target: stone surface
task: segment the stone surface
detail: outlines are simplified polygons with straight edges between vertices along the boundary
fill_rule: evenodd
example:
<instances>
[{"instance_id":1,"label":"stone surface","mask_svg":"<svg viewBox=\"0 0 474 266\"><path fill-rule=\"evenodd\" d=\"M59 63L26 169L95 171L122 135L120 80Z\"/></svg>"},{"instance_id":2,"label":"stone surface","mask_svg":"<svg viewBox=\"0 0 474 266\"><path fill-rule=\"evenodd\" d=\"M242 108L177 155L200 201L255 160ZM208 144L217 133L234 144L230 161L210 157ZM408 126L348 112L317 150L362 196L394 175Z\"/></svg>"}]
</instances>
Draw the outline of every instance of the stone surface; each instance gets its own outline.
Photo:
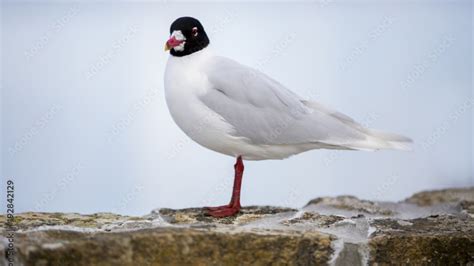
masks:
<instances>
[{"instance_id":1,"label":"stone surface","mask_svg":"<svg viewBox=\"0 0 474 266\"><path fill-rule=\"evenodd\" d=\"M389 215L393 214L392 210L386 209L382 207L377 203L366 200L361 200L353 196L339 196L334 198L330 197L322 197L311 200L305 207L319 206L329 208L340 210L354 211L355 212L369 214Z\"/></svg>"},{"instance_id":2,"label":"stone surface","mask_svg":"<svg viewBox=\"0 0 474 266\"><path fill-rule=\"evenodd\" d=\"M29 243L20 246L19 257L24 264L31 265L156 265L232 265L257 263L264 264L275 262L283 264L322 264L327 262L332 254L331 237L316 233L306 234L280 234L249 232L232 233L210 230L183 228L162 228L146 229L135 231L125 231L113 233L98 232L93 234L80 232L66 231L40 231L31 232L27 235L21 233L18 239L20 243Z\"/></svg>"},{"instance_id":3,"label":"stone surface","mask_svg":"<svg viewBox=\"0 0 474 266\"><path fill-rule=\"evenodd\" d=\"M427 206L442 203L467 201L474 202L474 188L457 188L453 189L445 189L441 190L425 191L417 193L405 200L405 202L412 203L423 206Z\"/></svg>"},{"instance_id":4,"label":"stone surface","mask_svg":"<svg viewBox=\"0 0 474 266\"><path fill-rule=\"evenodd\" d=\"M421 192L400 203L364 201L350 196L316 198L300 209L260 206L245 207L237 216L220 219L209 217L199 208L175 210L171 209L158 209L143 217L136 217L105 213L86 215L74 213L23 213L15 215L14 223L15 235L16 265L249 265L326 265L380 265L397 264L474 265L474 247L473 188ZM7 242L6 216L0 216L0 254L2 258L0 265L6 265L5 255Z\"/></svg>"},{"instance_id":5,"label":"stone surface","mask_svg":"<svg viewBox=\"0 0 474 266\"><path fill-rule=\"evenodd\" d=\"M465 265L470 262L474 264L474 219L464 216L440 215L434 215L429 217L415 219L408 221L399 221L388 219L375 220L373 225L377 228L369 243L370 247L370 261L373 262L390 264L394 261L402 263L419 265L422 264L447 265L454 264L461 265Z\"/></svg>"}]
</instances>

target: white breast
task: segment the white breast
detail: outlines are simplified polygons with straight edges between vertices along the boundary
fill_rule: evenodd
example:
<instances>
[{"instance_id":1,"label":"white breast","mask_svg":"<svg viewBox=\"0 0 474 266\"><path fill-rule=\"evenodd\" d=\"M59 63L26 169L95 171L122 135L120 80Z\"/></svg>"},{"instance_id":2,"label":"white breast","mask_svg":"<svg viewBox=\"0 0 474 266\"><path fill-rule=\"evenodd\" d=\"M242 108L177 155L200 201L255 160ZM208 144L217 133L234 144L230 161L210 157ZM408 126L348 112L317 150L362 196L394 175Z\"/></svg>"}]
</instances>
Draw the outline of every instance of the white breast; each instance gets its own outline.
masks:
<instances>
[{"instance_id":1,"label":"white breast","mask_svg":"<svg viewBox=\"0 0 474 266\"><path fill-rule=\"evenodd\" d=\"M192 139L206 148L232 156L237 156L236 152L233 146L237 145L241 140L231 135L234 130L223 118L213 111L208 108L199 100L199 96L207 91L210 87L207 77L201 70L205 68L207 60L211 55L207 48L203 50L184 57L178 57L170 56L166 67L165 76L165 95L167 104L172 117L177 125Z\"/></svg>"}]
</instances>

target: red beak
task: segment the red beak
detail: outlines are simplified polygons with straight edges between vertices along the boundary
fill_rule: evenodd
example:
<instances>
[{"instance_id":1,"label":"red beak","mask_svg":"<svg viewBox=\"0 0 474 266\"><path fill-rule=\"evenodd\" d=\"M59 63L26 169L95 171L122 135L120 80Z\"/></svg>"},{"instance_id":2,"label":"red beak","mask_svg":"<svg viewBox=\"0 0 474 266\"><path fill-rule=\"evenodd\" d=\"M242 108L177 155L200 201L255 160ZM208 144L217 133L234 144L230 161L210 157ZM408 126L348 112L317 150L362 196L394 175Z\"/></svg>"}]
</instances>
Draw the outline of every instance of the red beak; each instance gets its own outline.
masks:
<instances>
[{"instance_id":1,"label":"red beak","mask_svg":"<svg viewBox=\"0 0 474 266\"><path fill-rule=\"evenodd\" d=\"M166 42L165 47L165 51L167 51L179 45L185 41L181 40L178 40L173 36Z\"/></svg>"}]
</instances>

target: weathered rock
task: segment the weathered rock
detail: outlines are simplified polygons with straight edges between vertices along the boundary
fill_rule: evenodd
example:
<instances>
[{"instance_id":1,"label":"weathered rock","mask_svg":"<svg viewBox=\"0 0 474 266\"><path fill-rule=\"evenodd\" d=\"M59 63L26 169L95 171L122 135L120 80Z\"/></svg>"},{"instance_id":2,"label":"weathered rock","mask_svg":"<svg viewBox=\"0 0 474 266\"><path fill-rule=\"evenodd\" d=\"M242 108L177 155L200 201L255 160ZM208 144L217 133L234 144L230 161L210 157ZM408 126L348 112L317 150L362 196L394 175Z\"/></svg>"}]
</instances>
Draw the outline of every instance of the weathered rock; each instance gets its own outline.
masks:
<instances>
[{"instance_id":1,"label":"weathered rock","mask_svg":"<svg viewBox=\"0 0 474 266\"><path fill-rule=\"evenodd\" d=\"M243 208L239 214L233 217L218 219L208 216L199 208L177 210L167 209L158 209L143 217L136 217L105 213L86 215L74 213L29 213L16 214L13 222L15 233L16 265L248 265L325 265L406 264L465 265L474 262L474 219L472 215L474 203L472 196L473 188L418 193L402 203L373 202L349 196L317 198L300 210L265 206L254 206ZM7 241L6 216L0 216L0 256L5 259ZM0 265L6 264L6 260L0 260Z\"/></svg>"},{"instance_id":2,"label":"weathered rock","mask_svg":"<svg viewBox=\"0 0 474 266\"><path fill-rule=\"evenodd\" d=\"M248 207L242 208L239 214L235 216L222 218L214 218L205 214L202 208L193 208L177 210L171 209L159 209L154 212L158 212L164 220L172 224L191 224L202 223L225 224L232 224L236 225L243 224L281 213L294 212L298 211L296 209L264 206L250 206Z\"/></svg>"},{"instance_id":3,"label":"weathered rock","mask_svg":"<svg viewBox=\"0 0 474 266\"><path fill-rule=\"evenodd\" d=\"M465 188L445 189L441 190L425 191L417 193L406 199L405 202L416 204L422 206L428 206L441 203L456 202L468 201L469 202L474 202L474 186L469 188Z\"/></svg>"},{"instance_id":4,"label":"weathered rock","mask_svg":"<svg viewBox=\"0 0 474 266\"><path fill-rule=\"evenodd\" d=\"M121 224L125 222L141 221L141 217L135 217L125 216L109 213L99 213L88 215L83 215L76 213L53 213L31 212L27 212L15 215L15 227L19 230L23 230L36 229L44 227L58 226L62 226L74 228L95 229L104 229L108 227L113 227ZM0 216L0 228L6 228L6 221L5 216Z\"/></svg>"},{"instance_id":5,"label":"weathered rock","mask_svg":"<svg viewBox=\"0 0 474 266\"><path fill-rule=\"evenodd\" d=\"M474 221L473 217L474 211L474 187L468 188L447 189L434 191L429 191L417 193L404 201L406 203L415 204L419 206L429 207L438 206L438 214L409 220L393 219L376 219L371 224L377 229L369 241L370 249L370 262L385 265L393 264L394 261L401 264L428 265L461 265L474 264ZM452 205L458 206L459 212L454 214L446 214L445 210Z\"/></svg>"},{"instance_id":6,"label":"weathered rock","mask_svg":"<svg viewBox=\"0 0 474 266\"><path fill-rule=\"evenodd\" d=\"M474 217L474 201L468 201L464 200L459 203L459 204L461 208L463 213L467 213L468 214L472 217Z\"/></svg>"},{"instance_id":7,"label":"weathered rock","mask_svg":"<svg viewBox=\"0 0 474 266\"><path fill-rule=\"evenodd\" d=\"M345 218L341 216L327 215L321 215L317 213L308 212L304 212L301 216L296 217L285 220L281 223L289 226L293 224L299 224L310 223L319 227L327 227L345 219Z\"/></svg>"},{"instance_id":8,"label":"weathered rock","mask_svg":"<svg viewBox=\"0 0 474 266\"><path fill-rule=\"evenodd\" d=\"M308 202L305 208L315 207L326 208L332 208L340 210L355 211L360 213L371 214L385 215L389 215L393 214L392 210L382 208L378 203L366 200L361 200L353 196L339 196L334 198L330 197L322 197L314 199Z\"/></svg>"},{"instance_id":9,"label":"weathered rock","mask_svg":"<svg viewBox=\"0 0 474 266\"><path fill-rule=\"evenodd\" d=\"M381 264L391 264L395 262L402 264L409 264L420 265L424 264L437 265L467 265L469 262L474 263L474 220L465 216L459 216L441 215L432 217L420 218L402 222L388 219L374 221L374 225L378 229L369 241L370 249L370 262Z\"/></svg>"},{"instance_id":10,"label":"weathered rock","mask_svg":"<svg viewBox=\"0 0 474 266\"><path fill-rule=\"evenodd\" d=\"M269 264L273 262L281 264L304 264L308 265L323 264L329 260L332 253L330 237L316 233L308 234L279 234L244 232L232 234L210 230L201 230L185 228L157 228L135 231L127 231L112 233L106 233L102 232L85 234L80 232L62 231L38 231L27 234L19 234L18 239L20 243L18 257L21 262L30 265L228 265Z\"/></svg>"}]
</instances>

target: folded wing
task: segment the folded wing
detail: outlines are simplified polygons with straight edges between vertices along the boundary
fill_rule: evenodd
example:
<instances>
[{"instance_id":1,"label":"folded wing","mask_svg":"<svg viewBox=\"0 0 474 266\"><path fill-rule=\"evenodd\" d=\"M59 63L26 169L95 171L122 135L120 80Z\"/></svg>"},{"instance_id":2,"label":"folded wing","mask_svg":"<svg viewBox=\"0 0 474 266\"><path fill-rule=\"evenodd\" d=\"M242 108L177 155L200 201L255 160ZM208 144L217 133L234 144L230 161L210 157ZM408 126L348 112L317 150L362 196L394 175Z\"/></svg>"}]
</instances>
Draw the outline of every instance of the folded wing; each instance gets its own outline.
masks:
<instances>
[{"instance_id":1,"label":"folded wing","mask_svg":"<svg viewBox=\"0 0 474 266\"><path fill-rule=\"evenodd\" d=\"M258 145L309 144L319 143L323 146L344 149L364 149L395 148L389 142L395 137L394 141L409 141L409 139L396 135L384 133L378 133L379 137L371 135L371 130L366 129L347 116L329 109L317 103L305 101L282 85L259 71L242 65L232 60L221 57L214 57L205 71L212 86L208 92L201 96L202 102L209 108L224 118L235 129L234 136L245 137L250 143ZM378 138L383 136L389 139Z\"/></svg>"}]
</instances>

